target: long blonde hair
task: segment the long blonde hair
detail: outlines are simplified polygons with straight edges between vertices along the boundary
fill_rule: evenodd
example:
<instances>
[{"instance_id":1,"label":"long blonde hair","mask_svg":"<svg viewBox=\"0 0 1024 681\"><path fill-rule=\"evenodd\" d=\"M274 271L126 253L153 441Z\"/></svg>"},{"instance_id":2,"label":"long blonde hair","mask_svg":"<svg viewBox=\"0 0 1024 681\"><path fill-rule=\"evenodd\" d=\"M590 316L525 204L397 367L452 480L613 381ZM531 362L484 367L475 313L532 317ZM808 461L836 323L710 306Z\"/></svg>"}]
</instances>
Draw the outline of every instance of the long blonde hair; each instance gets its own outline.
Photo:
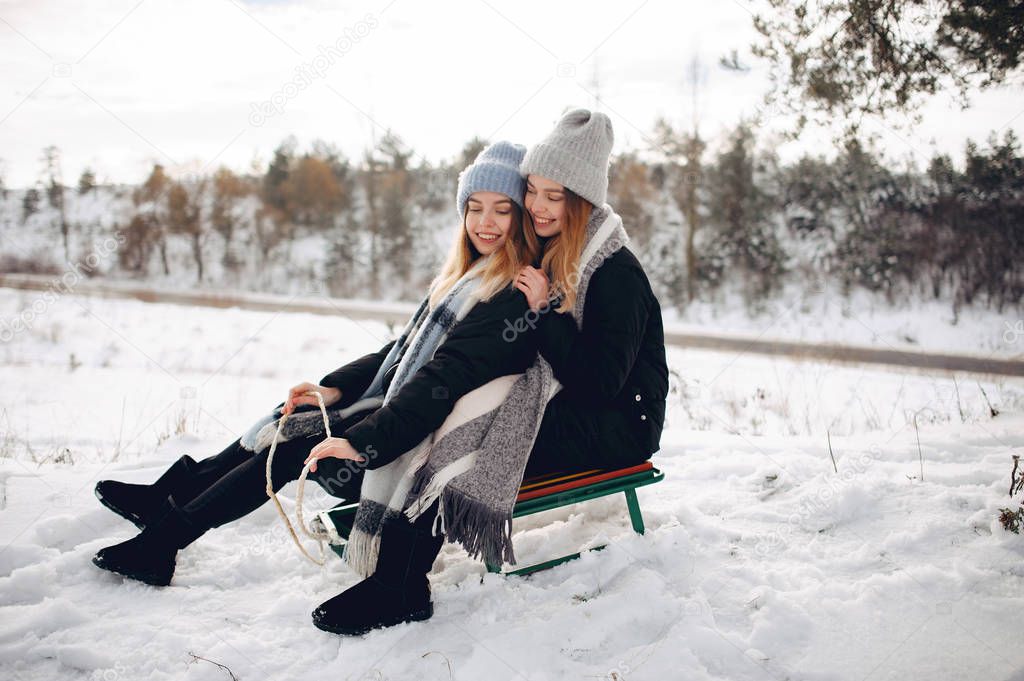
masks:
<instances>
[{"instance_id":1,"label":"long blonde hair","mask_svg":"<svg viewBox=\"0 0 1024 681\"><path fill-rule=\"evenodd\" d=\"M497 293L513 283L521 268L536 261L540 250L538 239L533 229L524 229L523 212L517 204L513 202L511 224L505 240L501 247L489 256L489 260L480 273L480 283L476 293L481 301L487 301ZM470 240L466 227L468 201L460 225L446 260L440 272L430 285L429 306L433 308L462 276L474 265L481 256Z\"/></svg>"},{"instance_id":2,"label":"long blonde hair","mask_svg":"<svg viewBox=\"0 0 1024 681\"><path fill-rule=\"evenodd\" d=\"M562 312L573 309L576 301L580 270L583 265L579 260L583 249L587 227L594 205L565 187L565 213L563 219L563 226L559 233L550 238L545 245L541 266L548 276L552 291L561 295L562 299L557 311Z\"/></svg>"}]
</instances>

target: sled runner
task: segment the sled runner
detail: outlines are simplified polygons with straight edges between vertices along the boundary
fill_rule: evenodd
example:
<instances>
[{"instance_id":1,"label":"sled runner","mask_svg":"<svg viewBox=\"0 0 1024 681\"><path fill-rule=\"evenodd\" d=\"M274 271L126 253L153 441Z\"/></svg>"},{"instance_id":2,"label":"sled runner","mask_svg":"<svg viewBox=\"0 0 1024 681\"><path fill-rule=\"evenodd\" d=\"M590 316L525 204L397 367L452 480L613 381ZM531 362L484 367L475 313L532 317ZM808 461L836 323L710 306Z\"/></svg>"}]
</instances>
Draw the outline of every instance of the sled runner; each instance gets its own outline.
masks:
<instances>
[{"instance_id":1,"label":"sled runner","mask_svg":"<svg viewBox=\"0 0 1024 681\"><path fill-rule=\"evenodd\" d=\"M598 469L572 474L559 473L523 479L513 513L514 518L563 507L620 492L624 493L633 530L641 535L646 531L635 488L660 482L665 475L648 461L638 465L616 470ZM330 547L341 557L358 505L350 502L321 512L314 521L323 525L331 536ZM525 575L556 566L579 557L578 552L536 564L503 572L500 566L487 564L488 572L510 575ZM588 550L600 550L607 545L600 545Z\"/></svg>"}]
</instances>

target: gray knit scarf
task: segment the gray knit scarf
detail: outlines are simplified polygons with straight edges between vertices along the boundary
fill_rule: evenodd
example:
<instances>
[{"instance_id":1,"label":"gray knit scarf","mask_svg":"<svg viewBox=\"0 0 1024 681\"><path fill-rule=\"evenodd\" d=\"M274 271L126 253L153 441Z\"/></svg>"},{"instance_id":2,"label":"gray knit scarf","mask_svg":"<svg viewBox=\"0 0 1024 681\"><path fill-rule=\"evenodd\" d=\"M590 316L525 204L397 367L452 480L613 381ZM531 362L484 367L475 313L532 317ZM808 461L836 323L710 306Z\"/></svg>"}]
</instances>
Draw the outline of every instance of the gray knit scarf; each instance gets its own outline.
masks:
<instances>
[{"instance_id":1,"label":"gray knit scarf","mask_svg":"<svg viewBox=\"0 0 1024 681\"><path fill-rule=\"evenodd\" d=\"M433 531L445 533L448 540L461 543L471 557L482 556L489 564L516 563L511 539L513 510L525 468L548 401L560 388L547 361L539 357L524 374L502 376L462 396L440 428L392 462L364 473L359 504L344 555L355 571L366 578L375 571L383 522L402 513L414 520L440 498ZM390 352L402 360L384 399L370 393L390 364L386 359L369 390L350 408L328 412L331 423L355 412L359 403L387 402L390 396L431 356L452 327L462 319L476 301L454 288L437 307L446 307L446 312L429 314L432 323L422 324L427 313L422 305ZM591 275L607 258L629 242L620 217L607 205L594 209L587 225L573 316L581 329L586 292ZM283 440L295 416L304 415L303 437L324 426L318 410L307 413L295 412L285 425ZM268 446L276 430L275 418L256 425L251 429L270 436L252 438ZM429 335L435 340L414 351L420 339ZM444 331L439 334L427 329L433 326Z\"/></svg>"}]
</instances>

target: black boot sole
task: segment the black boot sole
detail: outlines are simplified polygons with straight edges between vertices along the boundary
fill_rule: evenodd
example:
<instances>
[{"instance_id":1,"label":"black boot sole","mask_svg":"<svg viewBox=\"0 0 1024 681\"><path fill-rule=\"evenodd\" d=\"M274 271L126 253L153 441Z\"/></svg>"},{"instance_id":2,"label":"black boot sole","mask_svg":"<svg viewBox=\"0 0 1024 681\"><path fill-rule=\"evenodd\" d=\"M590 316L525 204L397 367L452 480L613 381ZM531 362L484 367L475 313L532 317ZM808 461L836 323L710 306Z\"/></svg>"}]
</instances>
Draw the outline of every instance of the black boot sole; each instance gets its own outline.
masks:
<instances>
[{"instance_id":1,"label":"black boot sole","mask_svg":"<svg viewBox=\"0 0 1024 681\"><path fill-rule=\"evenodd\" d=\"M94 556L92 560L93 564L102 569L111 572L154 586L168 586L171 580L171 576L159 575L153 573L127 569L116 565L109 564L104 561L98 556Z\"/></svg>"},{"instance_id":2,"label":"black boot sole","mask_svg":"<svg viewBox=\"0 0 1024 681\"><path fill-rule=\"evenodd\" d=\"M104 497L96 487L94 487L94 493L101 504L118 515L134 524L137 528L141 530L145 529L146 523L142 517L122 509L113 504Z\"/></svg>"},{"instance_id":3,"label":"black boot sole","mask_svg":"<svg viewBox=\"0 0 1024 681\"><path fill-rule=\"evenodd\" d=\"M314 612L313 623L317 628L330 633L351 636L360 636L376 629L380 629L408 622L423 621L432 617L433 613L432 603L428 608L410 613L405 616L382 620L371 625L358 625L334 624L322 621L316 617Z\"/></svg>"}]
</instances>

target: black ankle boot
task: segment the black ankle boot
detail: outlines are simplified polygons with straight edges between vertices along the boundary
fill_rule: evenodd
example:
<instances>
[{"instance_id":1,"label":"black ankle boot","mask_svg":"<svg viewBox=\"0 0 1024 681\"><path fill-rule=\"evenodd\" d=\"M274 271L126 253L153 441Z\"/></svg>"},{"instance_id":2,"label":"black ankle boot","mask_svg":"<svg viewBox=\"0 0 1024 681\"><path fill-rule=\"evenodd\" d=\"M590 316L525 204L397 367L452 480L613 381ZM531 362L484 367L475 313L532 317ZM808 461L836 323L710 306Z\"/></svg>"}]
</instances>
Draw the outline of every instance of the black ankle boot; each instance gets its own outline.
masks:
<instances>
[{"instance_id":1,"label":"black ankle boot","mask_svg":"<svg viewBox=\"0 0 1024 681\"><path fill-rule=\"evenodd\" d=\"M373 575L320 605L312 614L314 625L327 632L348 635L361 635L373 629L406 622L426 620L433 615L428 574L444 542L444 535L432 536L428 527L419 522L414 526L404 516L399 518L388 517L383 525L377 566ZM427 513L428 519L433 519L433 514Z\"/></svg>"},{"instance_id":2,"label":"black ankle boot","mask_svg":"<svg viewBox=\"0 0 1024 681\"><path fill-rule=\"evenodd\" d=\"M167 497L160 510L154 513L148 526L135 537L126 541L100 550L91 561L100 568L155 586L165 586L169 584L174 573L177 552L198 538L205 530L194 525L184 514L171 497Z\"/></svg>"},{"instance_id":3,"label":"black ankle boot","mask_svg":"<svg viewBox=\"0 0 1024 681\"><path fill-rule=\"evenodd\" d=\"M102 504L119 515L132 522L140 529L144 529L153 519L154 515L160 512L167 496L178 491L187 480L196 463L190 456L186 455L178 459L157 481L150 485L125 483L112 480L101 480L95 486L95 494Z\"/></svg>"}]
</instances>

